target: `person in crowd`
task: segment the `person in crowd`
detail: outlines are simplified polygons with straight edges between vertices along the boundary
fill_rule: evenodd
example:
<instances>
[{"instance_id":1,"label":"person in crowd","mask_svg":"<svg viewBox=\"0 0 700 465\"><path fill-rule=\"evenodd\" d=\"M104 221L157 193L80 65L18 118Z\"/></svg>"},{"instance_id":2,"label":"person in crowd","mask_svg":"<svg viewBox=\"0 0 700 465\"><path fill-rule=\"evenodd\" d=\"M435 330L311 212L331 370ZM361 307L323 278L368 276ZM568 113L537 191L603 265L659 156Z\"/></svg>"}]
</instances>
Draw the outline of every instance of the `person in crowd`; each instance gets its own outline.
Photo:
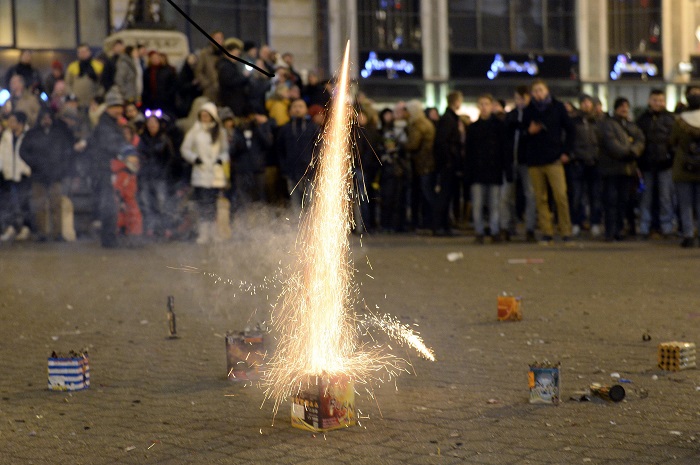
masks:
<instances>
[{"instance_id":1,"label":"person in crowd","mask_svg":"<svg viewBox=\"0 0 700 465\"><path fill-rule=\"evenodd\" d=\"M696 226L700 229L700 88L696 86L688 86L686 93L687 107L675 121L670 138L670 144L674 151L672 174L677 194L682 228L682 238L681 246L685 248L694 247L696 240L695 234Z\"/></svg>"},{"instance_id":2,"label":"person in crowd","mask_svg":"<svg viewBox=\"0 0 700 465\"><path fill-rule=\"evenodd\" d=\"M256 63L258 59L258 49L257 45L255 41L246 40L243 45L243 49L242 58L247 61L251 63Z\"/></svg>"},{"instance_id":3,"label":"person in crowd","mask_svg":"<svg viewBox=\"0 0 700 465\"><path fill-rule=\"evenodd\" d=\"M573 148L569 162L566 166L572 224L572 235L578 237L586 221L586 210L584 204L584 197L587 198L590 212L589 220L591 235L597 238L602 232L602 182L598 166L600 155L601 138L599 120L596 115L593 99L590 95L584 94L579 97L580 108L573 121L576 130Z\"/></svg>"},{"instance_id":4,"label":"person in crowd","mask_svg":"<svg viewBox=\"0 0 700 465\"><path fill-rule=\"evenodd\" d=\"M140 76L143 83L142 73L138 72L140 67L135 59L136 49L132 46L128 46L124 48L124 52L117 55L117 59L115 65L114 85L118 87L126 102L131 103L140 102L141 98L137 84Z\"/></svg>"},{"instance_id":5,"label":"person in crowd","mask_svg":"<svg viewBox=\"0 0 700 465\"><path fill-rule=\"evenodd\" d=\"M206 102L200 108L198 115L198 120L186 134L181 147L181 155L188 162L193 165L191 183L194 189L193 197L197 205L199 216L197 243L200 245L219 240L215 224L217 203L220 192L226 185L225 173L222 165L229 161L229 148L225 132L220 122L216 106L211 102Z\"/></svg>"},{"instance_id":6,"label":"person in crowd","mask_svg":"<svg viewBox=\"0 0 700 465\"><path fill-rule=\"evenodd\" d=\"M117 227L118 235L125 236L129 245L136 245L136 241L143 235L143 218L138 201L139 186L138 181L138 174L140 170L140 162L139 153L133 145L127 143L121 147L118 156L110 161L114 189L118 206L117 219Z\"/></svg>"},{"instance_id":7,"label":"person in crowd","mask_svg":"<svg viewBox=\"0 0 700 465\"><path fill-rule=\"evenodd\" d=\"M673 231L674 208L673 201L675 192L672 177L673 153L670 143L671 132L675 121L675 116L666 109L666 100L664 91L660 89L652 89L649 96L647 110L635 121L645 135L646 142L644 151L638 162L644 181L645 189L642 195L639 207L640 211L639 232L643 237L649 237L653 225L658 224L662 236L669 237ZM653 207L654 203L658 204L658 212Z\"/></svg>"},{"instance_id":8,"label":"person in crowd","mask_svg":"<svg viewBox=\"0 0 700 465\"><path fill-rule=\"evenodd\" d=\"M297 212L301 211L302 204L307 194L307 188L313 175L309 166L312 160L314 147L320 128L311 121L306 104L301 98L290 103L289 111L290 120L279 129L277 142L278 154L280 161L281 173L287 184L287 192L291 199L292 208Z\"/></svg>"},{"instance_id":9,"label":"person in crowd","mask_svg":"<svg viewBox=\"0 0 700 465\"><path fill-rule=\"evenodd\" d=\"M438 234L450 234L451 228L449 214L450 203L454 198L454 191L464 174L465 150L467 128L457 113L463 102L463 94L457 90L447 94L447 101L448 107L438 121L435 135L434 152L436 179L436 185L433 230Z\"/></svg>"},{"instance_id":10,"label":"person in crowd","mask_svg":"<svg viewBox=\"0 0 700 465\"><path fill-rule=\"evenodd\" d=\"M52 88L52 93L49 95L48 106L54 113L59 113L62 111L69 96L68 93L68 89L66 84L64 80L60 80L55 82Z\"/></svg>"},{"instance_id":11,"label":"person in crowd","mask_svg":"<svg viewBox=\"0 0 700 465\"><path fill-rule=\"evenodd\" d=\"M105 92L109 91L112 86L116 84L115 80L117 71L117 64L121 57L125 52L125 47L124 42L120 39L118 39L113 42L109 55L105 57L103 71L100 77L100 83L104 91ZM124 97L124 91L120 88L121 93Z\"/></svg>"},{"instance_id":12,"label":"person in crowd","mask_svg":"<svg viewBox=\"0 0 700 465\"><path fill-rule=\"evenodd\" d=\"M275 73L277 69L276 58L275 60L274 52L269 45L263 44L259 50L259 58L262 59L266 70L271 73Z\"/></svg>"},{"instance_id":13,"label":"person in crowd","mask_svg":"<svg viewBox=\"0 0 700 465\"><path fill-rule=\"evenodd\" d=\"M138 174L138 193L144 219L146 234L147 238L160 237L170 238L172 225L167 212L170 178L175 157L175 152L171 141L165 131L164 122L153 113L146 121L137 149L141 159L140 168Z\"/></svg>"},{"instance_id":14,"label":"person in crowd","mask_svg":"<svg viewBox=\"0 0 700 465\"><path fill-rule=\"evenodd\" d=\"M604 111L603 106L602 102L599 97L595 96L592 97L594 108L594 112L595 116L598 121L601 121L610 116Z\"/></svg>"},{"instance_id":15,"label":"person in crowd","mask_svg":"<svg viewBox=\"0 0 700 465\"><path fill-rule=\"evenodd\" d=\"M250 108L250 111L255 114L266 114L266 97L272 86L271 80L266 76L258 72L253 72L249 77L247 89L248 89L247 102ZM256 60L256 65L261 68L264 66L261 60Z\"/></svg>"},{"instance_id":16,"label":"person in crowd","mask_svg":"<svg viewBox=\"0 0 700 465\"><path fill-rule=\"evenodd\" d=\"M290 85L294 85L299 87L303 86L303 82L301 76L294 68L294 55L289 52L284 52L281 57L282 61L287 68L289 77Z\"/></svg>"},{"instance_id":17,"label":"person in crowd","mask_svg":"<svg viewBox=\"0 0 700 465\"><path fill-rule=\"evenodd\" d=\"M123 118L124 102L123 97L117 88L113 87L105 96L104 104L105 108L99 117L97 124L88 143L89 154L92 161L92 176L96 193L98 218L100 223L100 240L103 248L113 248L118 246L117 239L117 220L118 212L112 180L112 172L111 161L117 158L125 142L124 132L118 121Z\"/></svg>"},{"instance_id":18,"label":"person in crowd","mask_svg":"<svg viewBox=\"0 0 700 465\"><path fill-rule=\"evenodd\" d=\"M493 112L493 97L489 94L482 94L477 101L479 112L479 119L470 125L466 140L466 166L465 170L471 183L471 195L473 220L477 244L483 244L486 231L483 218L483 212L486 199L488 199L489 231L492 242L500 242L500 224L499 215L501 186L505 177L508 182L512 182L512 169L511 148L508 142L506 123Z\"/></svg>"},{"instance_id":19,"label":"person in crowd","mask_svg":"<svg viewBox=\"0 0 700 465\"><path fill-rule=\"evenodd\" d=\"M309 71L307 79L307 84L302 87L302 96L309 107L316 105L323 107L325 106L329 98L325 91L325 83L321 82L318 73L314 71Z\"/></svg>"},{"instance_id":20,"label":"person in crowd","mask_svg":"<svg viewBox=\"0 0 700 465\"><path fill-rule=\"evenodd\" d=\"M356 232L373 232L377 229L376 208L379 196L375 184L380 167L380 162L377 155L380 151L381 138L376 120L368 115L364 108L360 107L357 111L357 125L355 129L355 139L357 146L357 154L359 158L359 165L355 167L355 175L357 191L357 200L359 208L359 216L362 221L355 221Z\"/></svg>"},{"instance_id":21,"label":"person in crowd","mask_svg":"<svg viewBox=\"0 0 700 465\"><path fill-rule=\"evenodd\" d=\"M219 48L213 44L209 44L199 51L199 57L195 64L194 70L195 76L199 86L202 90L202 94L212 102L218 103L219 93L218 62L222 58L223 54ZM219 46L223 46L224 40L224 34L220 31L212 32L212 37Z\"/></svg>"},{"instance_id":22,"label":"person in crowd","mask_svg":"<svg viewBox=\"0 0 700 465\"><path fill-rule=\"evenodd\" d=\"M178 74L177 81L177 112L176 116L180 118L186 117L196 98L202 95L202 89L195 73L198 58L196 54L189 54L185 60Z\"/></svg>"},{"instance_id":23,"label":"person in crowd","mask_svg":"<svg viewBox=\"0 0 700 465\"><path fill-rule=\"evenodd\" d=\"M532 100L524 112L523 125L526 129L524 133L528 171L535 192L539 226L542 232L541 244L546 245L552 243L554 231L549 201L548 188L552 191L557 212L559 234L564 242L569 242L572 232L565 175L563 164L568 163L572 147L575 129L563 104L552 96L545 82L541 80L535 80L531 87Z\"/></svg>"},{"instance_id":24,"label":"person in crowd","mask_svg":"<svg viewBox=\"0 0 700 465\"><path fill-rule=\"evenodd\" d=\"M249 110L249 106L247 98L248 93L249 73L245 71L243 64L227 56L223 56L218 62L217 67L217 71L219 82L219 97L217 101L220 105L230 108L233 112L235 116L242 117L248 115ZM229 38L224 43L225 49L232 55L239 58L243 47L243 43L240 39L234 38Z\"/></svg>"},{"instance_id":25,"label":"person in crowd","mask_svg":"<svg viewBox=\"0 0 700 465\"><path fill-rule=\"evenodd\" d=\"M407 140L404 146L412 162L413 173L416 177L420 202L416 209L411 211L416 229L432 229L434 224L434 217L432 209L434 204L435 186L435 160L433 151L435 136L435 126L425 115L422 103L417 100L412 100L406 103L406 108L408 123L406 128Z\"/></svg>"},{"instance_id":26,"label":"person in crowd","mask_svg":"<svg viewBox=\"0 0 700 465\"><path fill-rule=\"evenodd\" d=\"M74 94L77 98L78 104L82 110L86 110L99 91L100 77L105 66L99 61L92 57L92 52L87 44L80 44L77 48L77 60L69 64L66 71L66 82L68 85L70 93Z\"/></svg>"},{"instance_id":27,"label":"person in crowd","mask_svg":"<svg viewBox=\"0 0 700 465\"><path fill-rule=\"evenodd\" d=\"M144 73L143 82L143 93L142 98L143 108L154 110L159 109L166 114L174 114L175 110L175 97L177 85L177 78L175 70L164 61L162 55L156 51L151 51L148 56L149 58L149 63Z\"/></svg>"},{"instance_id":28,"label":"person in crowd","mask_svg":"<svg viewBox=\"0 0 700 465\"><path fill-rule=\"evenodd\" d=\"M644 151L645 139L643 132L630 118L630 103L625 97L618 97L614 103L614 115L601 122L601 153L599 165L603 183L603 194L605 209L605 237L608 242L624 240L624 221L630 198L630 194L637 179L637 161Z\"/></svg>"},{"instance_id":29,"label":"person in crowd","mask_svg":"<svg viewBox=\"0 0 700 465\"><path fill-rule=\"evenodd\" d=\"M44 82L44 89L47 95L51 96L54 92L54 87L58 81L65 81L65 74L63 65L59 60L54 60L51 64L51 68L49 73Z\"/></svg>"},{"instance_id":30,"label":"person in crowd","mask_svg":"<svg viewBox=\"0 0 700 465\"><path fill-rule=\"evenodd\" d=\"M23 82L27 90L31 94L38 95L44 91L41 76L36 68L32 67L32 52L29 50L22 50L20 53L19 62L15 65L9 68L5 75L4 81L4 88L10 88L11 78L17 75L23 77Z\"/></svg>"},{"instance_id":31,"label":"person in crowd","mask_svg":"<svg viewBox=\"0 0 700 465\"><path fill-rule=\"evenodd\" d=\"M6 242L14 239L19 241L28 240L31 234L29 213L30 209L30 183L31 169L21 157L20 153L28 128L28 118L26 114L20 111L14 111L7 119L7 130L3 131L0 141L0 168L2 175L0 182L0 228L3 232L0 236L0 242Z\"/></svg>"},{"instance_id":32,"label":"person in crowd","mask_svg":"<svg viewBox=\"0 0 700 465\"><path fill-rule=\"evenodd\" d=\"M281 127L288 123L290 119L290 115L289 111L290 105L289 92L289 88L282 84L278 83L273 92L266 102L266 107L268 115L274 120L277 127Z\"/></svg>"},{"instance_id":33,"label":"person in crowd","mask_svg":"<svg viewBox=\"0 0 700 465\"><path fill-rule=\"evenodd\" d=\"M3 107L3 113L8 114L12 112L19 111L23 112L28 118L27 123L30 127L34 125L40 110L41 104L38 97L30 92L25 85L24 78L21 74L15 74L10 78L9 87L10 96Z\"/></svg>"},{"instance_id":34,"label":"person in crowd","mask_svg":"<svg viewBox=\"0 0 700 465\"><path fill-rule=\"evenodd\" d=\"M525 145L527 138L525 134L527 128L523 127L524 113L531 100L530 87L526 85L519 85L514 92L514 99L515 107L506 115L506 122L513 149L513 183L504 182L501 194L501 207L500 211L501 229L506 240L516 233L517 211L517 201L520 191L524 200L524 220L526 234L525 238L527 242L536 242L535 232L537 220L536 202L534 189L530 180L526 156L527 152Z\"/></svg>"},{"instance_id":35,"label":"person in crowd","mask_svg":"<svg viewBox=\"0 0 700 465\"><path fill-rule=\"evenodd\" d=\"M146 122L146 117L142 111L138 107L135 102L130 102L125 105L124 116L127 123L135 128L136 132L140 134L143 130ZM156 110L147 109L149 115L158 113ZM162 110L160 113L162 117Z\"/></svg>"},{"instance_id":36,"label":"person in crowd","mask_svg":"<svg viewBox=\"0 0 700 465\"><path fill-rule=\"evenodd\" d=\"M380 224L382 231L390 233L406 231L406 203L410 169L410 162L406 157L404 146L407 141L405 131L395 126L394 121L394 112L389 108L385 108L380 113L380 131L382 139L379 154L381 163L380 174Z\"/></svg>"},{"instance_id":37,"label":"person in crowd","mask_svg":"<svg viewBox=\"0 0 700 465\"><path fill-rule=\"evenodd\" d=\"M439 110L435 107L429 107L424 110L424 111L427 118L428 118L436 127L438 123L440 118Z\"/></svg>"},{"instance_id":38,"label":"person in crowd","mask_svg":"<svg viewBox=\"0 0 700 465\"><path fill-rule=\"evenodd\" d=\"M494 98L493 102L492 115L501 120L501 121L505 121L506 115L506 104L505 100L501 99L496 99Z\"/></svg>"},{"instance_id":39,"label":"person in crowd","mask_svg":"<svg viewBox=\"0 0 700 465\"><path fill-rule=\"evenodd\" d=\"M265 168L266 168L267 151L272 147L274 143L271 126L266 115L262 114L251 114L247 117L242 119L235 128L230 153L233 171L235 175L236 200L239 207L244 207L253 202L261 202L266 200Z\"/></svg>"},{"instance_id":40,"label":"person in crowd","mask_svg":"<svg viewBox=\"0 0 700 465\"><path fill-rule=\"evenodd\" d=\"M31 204L36 227L37 240L42 241L50 240L57 241L62 240L62 214L61 209L62 193L62 182L69 172L73 161L73 136L67 126L60 120L56 119L53 113L45 108L40 114L36 126L27 131L25 138L20 150L20 156L31 169Z\"/></svg>"}]
</instances>

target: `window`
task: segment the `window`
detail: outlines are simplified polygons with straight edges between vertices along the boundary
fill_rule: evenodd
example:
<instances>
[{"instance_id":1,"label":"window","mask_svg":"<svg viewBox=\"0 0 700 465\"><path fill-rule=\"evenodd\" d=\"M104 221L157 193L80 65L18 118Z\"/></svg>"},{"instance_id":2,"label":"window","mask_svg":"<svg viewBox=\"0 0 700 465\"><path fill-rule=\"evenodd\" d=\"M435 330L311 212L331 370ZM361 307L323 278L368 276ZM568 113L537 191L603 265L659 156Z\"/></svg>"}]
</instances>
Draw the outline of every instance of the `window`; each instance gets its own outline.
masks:
<instances>
[{"instance_id":1,"label":"window","mask_svg":"<svg viewBox=\"0 0 700 465\"><path fill-rule=\"evenodd\" d=\"M417 51L421 50L420 7L420 0L358 0L358 26L359 48L363 50L412 50Z\"/></svg>"},{"instance_id":2,"label":"window","mask_svg":"<svg viewBox=\"0 0 700 465\"><path fill-rule=\"evenodd\" d=\"M611 53L661 53L661 0L612 0L608 2L609 34L610 49Z\"/></svg>"},{"instance_id":3,"label":"window","mask_svg":"<svg viewBox=\"0 0 700 465\"><path fill-rule=\"evenodd\" d=\"M23 0L14 2L17 20L16 36L17 40L16 48L72 48L76 46L75 2L71 1L39 0Z\"/></svg>"},{"instance_id":4,"label":"window","mask_svg":"<svg viewBox=\"0 0 700 465\"><path fill-rule=\"evenodd\" d=\"M12 21L12 4L11 0L0 0L0 46L13 46Z\"/></svg>"},{"instance_id":5,"label":"window","mask_svg":"<svg viewBox=\"0 0 700 465\"><path fill-rule=\"evenodd\" d=\"M258 45L267 42L267 19L268 11L267 2L259 0L240 0L236 1L224 0L180 0L177 5L186 12L207 32L222 31L226 37L237 37L244 41L249 40L256 41ZM191 49L201 48L210 42L194 28L189 25L167 2L161 2L165 22L188 34Z\"/></svg>"},{"instance_id":6,"label":"window","mask_svg":"<svg viewBox=\"0 0 700 465\"><path fill-rule=\"evenodd\" d=\"M576 47L575 22L575 0L450 0L448 4L449 8L449 28L451 48L456 51L472 51L501 53L512 52L574 51Z\"/></svg>"}]
</instances>

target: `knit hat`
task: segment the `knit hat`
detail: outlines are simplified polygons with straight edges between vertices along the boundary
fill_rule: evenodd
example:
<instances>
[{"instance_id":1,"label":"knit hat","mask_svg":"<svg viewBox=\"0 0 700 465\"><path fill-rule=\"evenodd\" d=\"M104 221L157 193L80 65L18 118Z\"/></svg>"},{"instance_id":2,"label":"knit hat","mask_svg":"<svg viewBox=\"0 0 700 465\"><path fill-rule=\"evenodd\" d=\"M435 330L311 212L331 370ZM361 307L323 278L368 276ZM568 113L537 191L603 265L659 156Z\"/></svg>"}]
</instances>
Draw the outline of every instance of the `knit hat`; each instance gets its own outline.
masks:
<instances>
[{"instance_id":1,"label":"knit hat","mask_svg":"<svg viewBox=\"0 0 700 465\"><path fill-rule=\"evenodd\" d=\"M244 46L244 42L239 39L235 37L230 37L232 38L227 38L224 42L224 48L229 51L235 48L237 48L243 50Z\"/></svg>"},{"instance_id":2,"label":"knit hat","mask_svg":"<svg viewBox=\"0 0 700 465\"><path fill-rule=\"evenodd\" d=\"M218 113L217 108L214 103L210 102L205 102L200 108L198 112L198 114L202 112L203 111L205 111L210 114L215 121L220 122L219 116Z\"/></svg>"},{"instance_id":3,"label":"knit hat","mask_svg":"<svg viewBox=\"0 0 700 465\"><path fill-rule=\"evenodd\" d=\"M124 106L124 100L122 94L116 86L114 86L105 94L105 104L107 107L118 106Z\"/></svg>"},{"instance_id":4,"label":"knit hat","mask_svg":"<svg viewBox=\"0 0 700 465\"><path fill-rule=\"evenodd\" d=\"M224 121L228 119L234 119L234 115L232 111L229 107L223 107L218 110L219 112L219 120Z\"/></svg>"}]
</instances>

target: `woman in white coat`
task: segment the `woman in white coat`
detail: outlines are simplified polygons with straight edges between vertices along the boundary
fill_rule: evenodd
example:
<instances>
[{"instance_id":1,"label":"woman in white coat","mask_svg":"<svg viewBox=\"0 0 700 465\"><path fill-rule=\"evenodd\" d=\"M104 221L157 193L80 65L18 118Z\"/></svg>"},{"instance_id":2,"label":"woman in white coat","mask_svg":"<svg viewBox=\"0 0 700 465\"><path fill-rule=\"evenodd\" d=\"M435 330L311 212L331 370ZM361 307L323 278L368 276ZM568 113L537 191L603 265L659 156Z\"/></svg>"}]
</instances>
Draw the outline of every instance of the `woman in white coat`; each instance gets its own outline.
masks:
<instances>
[{"instance_id":1,"label":"woman in white coat","mask_svg":"<svg viewBox=\"0 0 700 465\"><path fill-rule=\"evenodd\" d=\"M223 167L224 163L229 161L227 137L218 117L217 107L212 103L208 102L202 105L198 113L198 120L186 134L181 148L181 152L184 159L193 165L191 183L194 188L194 199L197 205L199 213L198 235L197 244L205 244L216 238L216 203L221 191L227 185Z\"/></svg>"}]
</instances>

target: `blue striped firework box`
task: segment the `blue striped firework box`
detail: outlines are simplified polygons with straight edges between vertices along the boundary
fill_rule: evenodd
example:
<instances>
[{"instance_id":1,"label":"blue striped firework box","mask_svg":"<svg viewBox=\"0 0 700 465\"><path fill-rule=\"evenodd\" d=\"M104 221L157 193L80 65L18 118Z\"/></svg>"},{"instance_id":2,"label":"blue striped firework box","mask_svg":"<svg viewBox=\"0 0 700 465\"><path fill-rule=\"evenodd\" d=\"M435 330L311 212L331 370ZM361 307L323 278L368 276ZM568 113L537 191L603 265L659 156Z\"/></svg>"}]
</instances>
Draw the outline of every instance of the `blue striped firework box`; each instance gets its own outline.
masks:
<instances>
[{"instance_id":1,"label":"blue striped firework box","mask_svg":"<svg viewBox=\"0 0 700 465\"><path fill-rule=\"evenodd\" d=\"M72 353L68 356L61 356L54 353L48 359L48 389L60 391L74 391L86 389L90 386L90 377L89 360L86 352L78 354Z\"/></svg>"}]
</instances>

